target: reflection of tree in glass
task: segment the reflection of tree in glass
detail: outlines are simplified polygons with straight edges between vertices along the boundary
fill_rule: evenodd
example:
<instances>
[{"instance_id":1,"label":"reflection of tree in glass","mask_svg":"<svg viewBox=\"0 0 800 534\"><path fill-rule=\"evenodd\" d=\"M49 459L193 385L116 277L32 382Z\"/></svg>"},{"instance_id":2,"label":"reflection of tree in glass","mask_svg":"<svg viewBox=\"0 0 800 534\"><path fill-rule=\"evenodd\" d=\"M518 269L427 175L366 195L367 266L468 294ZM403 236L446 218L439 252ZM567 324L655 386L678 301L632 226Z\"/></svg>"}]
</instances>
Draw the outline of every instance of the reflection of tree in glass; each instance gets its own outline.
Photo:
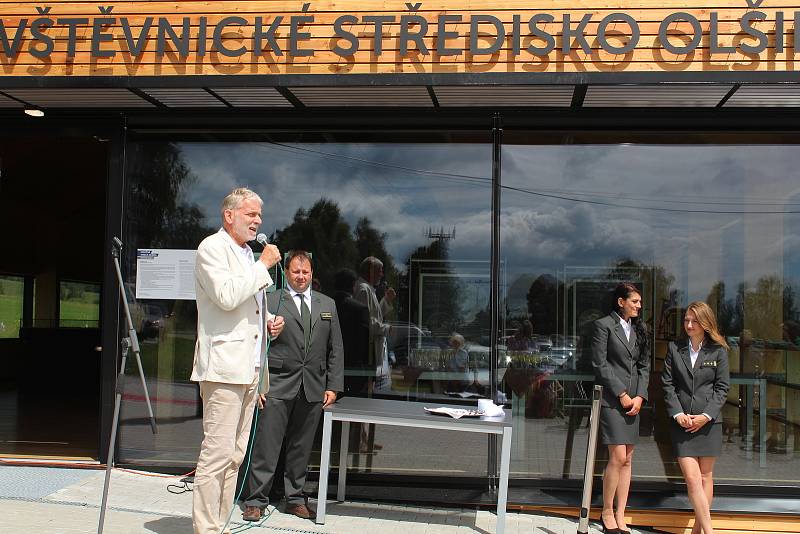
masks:
<instances>
[{"instance_id":1,"label":"reflection of tree in glass","mask_svg":"<svg viewBox=\"0 0 800 534\"><path fill-rule=\"evenodd\" d=\"M197 178L186 164L181 149L175 143L155 142L130 142L127 147L127 178L130 184L126 208L129 215L125 220L125 245L123 271L127 275L131 294L135 283L136 248L195 249L204 238L217 231L221 224L219 213L205 213L196 205L183 200L197 182ZM192 365L196 319L196 308L193 301L171 300L140 302L130 297L131 312L141 337L146 326L159 342L143 345L142 356L144 370L147 375L173 376L188 379ZM207 218L216 224L210 227L203 224ZM214 205L219 205L220 199L214 199Z\"/></svg>"},{"instance_id":2,"label":"reflection of tree in glass","mask_svg":"<svg viewBox=\"0 0 800 534\"><path fill-rule=\"evenodd\" d=\"M217 230L203 225L203 219L212 215L204 213L195 205L182 202L180 197L198 180L184 161L180 148L172 143L153 142L149 143L130 143L128 149L128 164L127 173L131 183L128 212L135 215L126 219L128 236L135 236L135 243L126 243L130 253L141 247L188 249L195 249L202 239Z\"/></svg>"},{"instance_id":3,"label":"reflection of tree in glass","mask_svg":"<svg viewBox=\"0 0 800 534\"><path fill-rule=\"evenodd\" d=\"M795 307L793 290L789 287L785 286L782 277L776 274L760 277L754 285L749 287L745 284L740 284L737 299L743 311L743 326L751 331L754 337L769 340L777 340L782 338L781 323L792 316L786 314L791 312Z\"/></svg>"},{"instance_id":4,"label":"reflection of tree in glass","mask_svg":"<svg viewBox=\"0 0 800 534\"><path fill-rule=\"evenodd\" d=\"M435 336L446 337L456 330L468 339L476 339L480 337L480 324L473 324L469 326L462 325L463 317L460 302L460 285L453 275L454 271L449 262L449 249L447 241L443 239L436 239L428 245L419 247L411 253L406 263L407 267L407 278L405 282L406 287L410 286L409 281L413 279L415 288L419 277L419 270L423 264L427 273L433 269L438 273L446 275L436 279L436 291L431 291L432 286L427 287L422 304L423 327L430 329ZM408 303L415 321L420 321L416 315L419 308L419 294L415 291L407 293ZM424 264L411 260L438 260L435 264ZM406 309L404 305L401 309L401 314Z\"/></svg>"},{"instance_id":5,"label":"reflection of tree in glass","mask_svg":"<svg viewBox=\"0 0 800 534\"><path fill-rule=\"evenodd\" d=\"M798 311L794 289L777 274L760 277L753 286L740 282L734 297L726 298L726 285L721 280L714 284L707 298L708 303L716 310L721 333L730 336L738 336L744 329L748 329L748 334L761 339L780 339L782 335L781 328L782 324L797 317Z\"/></svg>"},{"instance_id":6,"label":"reflection of tree in glass","mask_svg":"<svg viewBox=\"0 0 800 534\"><path fill-rule=\"evenodd\" d=\"M308 209L302 208L298 209L291 224L276 232L270 239L283 252L294 249L303 249L311 252L314 260L314 276L319 280L323 293L333 295L333 278L335 273L343 268L357 270L362 259L370 255L378 257L384 264L385 276L390 280L395 271L392 261L385 248L385 234L378 232L367 218L360 219L354 233L341 214L341 210L335 202L322 197Z\"/></svg>"},{"instance_id":7,"label":"reflection of tree in glass","mask_svg":"<svg viewBox=\"0 0 800 534\"><path fill-rule=\"evenodd\" d=\"M742 329L742 311L739 306L742 302L737 303L735 299L726 299L726 284L722 281L718 281L712 287L706 301L716 312L719 330L722 335L737 335Z\"/></svg>"}]
</instances>

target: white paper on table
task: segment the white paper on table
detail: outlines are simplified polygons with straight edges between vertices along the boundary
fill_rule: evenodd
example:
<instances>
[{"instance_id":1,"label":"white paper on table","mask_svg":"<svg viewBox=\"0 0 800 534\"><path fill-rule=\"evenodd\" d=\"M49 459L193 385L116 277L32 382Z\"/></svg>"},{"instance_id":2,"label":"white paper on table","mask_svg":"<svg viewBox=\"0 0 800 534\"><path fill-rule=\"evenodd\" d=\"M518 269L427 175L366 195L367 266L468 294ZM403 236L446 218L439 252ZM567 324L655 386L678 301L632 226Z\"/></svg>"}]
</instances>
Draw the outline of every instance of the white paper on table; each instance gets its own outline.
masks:
<instances>
[{"instance_id":1,"label":"white paper on table","mask_svg":"<svg viewBox=\"0 0 800 534\"><path fill-rule=\"evenodd\" d=\"M504 416L504 411L503 406L499 405L495 405L491 399L478 399L478 410L484 412L486 416L493 417Z\"/></svg>"},{"instance_id":2,"label":"white paper on table","mask_svg":"<svg viewBox=\"0 0 800 534\"><path fill-rule=\"evenodd\" d=\"M477 417L485 415L485 413L476 409L464 409L441 407L432 408L424 407L424 410L430 413L447 415L456 419L463 417Z\"/></svg>"},{"instance_id":3,"label":"white paper on table","mask_svg":"<svg viewBox=\"0 0 800 534\"><path fill-rule=\"evenodd\" d=\"M478 394L479 393L467 392L447 392L446 390L445 394L449 396L451 396L463 398L482 398L482 395Z\"/></svg>"}]
</instances>

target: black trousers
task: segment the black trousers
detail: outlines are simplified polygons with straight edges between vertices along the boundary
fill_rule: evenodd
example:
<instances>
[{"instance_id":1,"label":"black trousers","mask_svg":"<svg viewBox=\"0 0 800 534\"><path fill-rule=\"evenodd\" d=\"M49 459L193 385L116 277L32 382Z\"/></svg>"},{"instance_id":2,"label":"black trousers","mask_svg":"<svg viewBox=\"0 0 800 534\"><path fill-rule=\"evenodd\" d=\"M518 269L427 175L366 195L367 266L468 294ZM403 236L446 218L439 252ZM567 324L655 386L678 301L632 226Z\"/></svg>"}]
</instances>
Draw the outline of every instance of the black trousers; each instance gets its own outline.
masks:
<instances>
[{"instance_id":1,"label":"black trousers","mask_svg":"<svg viewBox=\"0 0 800 534\"><path fill-rule=\"evenodd\" d=\"M309 402L301 385L297 396L290 400L277 399L268 396L264 409L260 412L251 457L251 469L241 496L245 506L266 507L269 501L268 496L274 481L282 444L285 444L284 486L287 502L291 504L301 504L306 501L303 493L309 460L317 428L322 412L322 402Z\"/></svg>"}]
</instances>

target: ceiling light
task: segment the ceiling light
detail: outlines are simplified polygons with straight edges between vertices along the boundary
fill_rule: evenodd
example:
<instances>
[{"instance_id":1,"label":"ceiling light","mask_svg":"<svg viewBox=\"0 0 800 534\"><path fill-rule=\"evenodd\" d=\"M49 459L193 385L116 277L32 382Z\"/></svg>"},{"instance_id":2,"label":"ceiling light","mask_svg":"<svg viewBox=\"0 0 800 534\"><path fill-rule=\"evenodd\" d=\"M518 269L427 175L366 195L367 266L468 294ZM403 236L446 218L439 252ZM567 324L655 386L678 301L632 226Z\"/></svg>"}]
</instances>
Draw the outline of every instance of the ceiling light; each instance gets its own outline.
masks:
<instances>
[{"instance_id":1,"label":"ceiling light","mask_svg":"<svg viewBox=\"0 0 800 534\"><path fill-rule=\"evenodd\" d=\"M42 117L44 116L44 112L41 108L30 106L26 106L24 109L24 113L27 115L34 117Z\"/></svg>"}]
</instances>

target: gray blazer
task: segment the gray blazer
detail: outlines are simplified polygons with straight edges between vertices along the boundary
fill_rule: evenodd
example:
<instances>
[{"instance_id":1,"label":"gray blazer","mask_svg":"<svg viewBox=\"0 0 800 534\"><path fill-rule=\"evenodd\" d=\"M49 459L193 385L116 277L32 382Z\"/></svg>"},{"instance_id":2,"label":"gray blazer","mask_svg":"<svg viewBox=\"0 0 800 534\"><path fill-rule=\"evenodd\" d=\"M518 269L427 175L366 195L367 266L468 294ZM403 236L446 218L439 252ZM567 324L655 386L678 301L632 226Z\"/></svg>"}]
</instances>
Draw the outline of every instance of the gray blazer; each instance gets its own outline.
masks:
<instances>
[{"instance_id":1,"label":"gray blazer","mask_svg":"<svg viewBox=\"0 0 800 534\"><path fill-rule=\"evenodd\" d=\"M592 339L592 364L595 371L596 383L603 386L603 396L601 404L607 407L619 407L618 396L627 391L630 397L641 396L646 402L648 388L650 364L649 354L640 350L641 344L637 339L635 329L631 330L630 340L627 340L617 314L614 312L594 322L594 331Z\"/></svg>"},{"instance_id":2,"label":"gray blazer","mask_svg":"<svg viewBox=\"0 0 800 534\"><path fill-rule=\"evenodd\" d=\"M679 347L674 341L669 344L662 374L662 380L668 414L672 417L680 413L695 415L705 413L711 417L713 422L722 422L721 410L726 401L730 385L728 354L724 348L707 338L703 343L694 366L692 367L689 353L688 340Z\"/></svg>"},{"instance_id":3,"label":"gray blazer","mask_svg":"<svg viewBox=\"0 0 800 534\"><path fill-rule=\"evenodd\" d=\"M295 399L302 382L308 402L322 402L325 390L339 392L343 391L343 367L344 363L342 337L336 307L333 300L321 293L311 291L311 321L312 331L310 345L306 353L301 317L296 305L288 291L284 289L268 294L267 301L269 311L285 317L286 324L281 334L271 342L268 358L270 380L269 397L285 400Z\"/></svg>"}]
</instances>

